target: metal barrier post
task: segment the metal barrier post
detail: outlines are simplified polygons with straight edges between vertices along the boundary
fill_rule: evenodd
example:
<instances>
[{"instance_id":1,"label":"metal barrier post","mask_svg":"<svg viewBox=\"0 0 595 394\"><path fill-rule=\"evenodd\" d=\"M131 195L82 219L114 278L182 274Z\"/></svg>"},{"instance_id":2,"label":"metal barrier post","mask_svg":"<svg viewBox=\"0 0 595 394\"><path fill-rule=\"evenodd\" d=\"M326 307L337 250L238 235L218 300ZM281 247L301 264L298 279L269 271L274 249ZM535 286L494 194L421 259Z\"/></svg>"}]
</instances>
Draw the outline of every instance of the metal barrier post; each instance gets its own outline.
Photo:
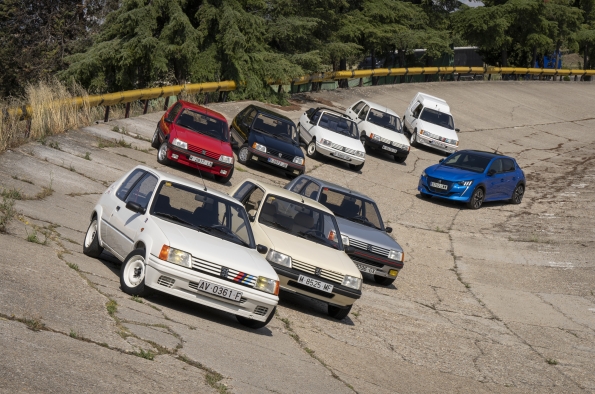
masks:
<instances>
[{"instance_id":1,"label":"metal barrier post","mask_svg":"<svg viewBox=\"0 0 595 394\"><path fill-rule=\"evenodd\" d=\"M126 102L125 113L125 118L129 118L130 114L130 108L131 104L129 101L127 104Z\"/></svg>"},{"instance_id":2,"label":"metal barrier post","mask_svg":"<svg viewBox=\"0 0 595 394\"><path fill-rule=\"evenodd\" d=\"M144 105L143 114L147 114L148 109L148 105L149 101L148 99L144 101Z\"/></svg>"},{"instance_id":3,"label":"metal barrier post","mask_svg":"<svg viewBox=\"0 0 595 394\"><path fill-rule=\"evenodd\" d=\"M110 106L106 106L104 119L104 123L106 123L110 120L109 119Z\"/></svg>"},{"instance_id":4,"label":"metal barrier post","mask_svg":"<svg viewBox=\"0 0 595 394\"><path fill-rule=\"evenodd\" d=\"M165 100L164 106L163 110L165 111L167 110L169 106L169 102L170 96L167 96Z\"/></svg>"}]
</instances>

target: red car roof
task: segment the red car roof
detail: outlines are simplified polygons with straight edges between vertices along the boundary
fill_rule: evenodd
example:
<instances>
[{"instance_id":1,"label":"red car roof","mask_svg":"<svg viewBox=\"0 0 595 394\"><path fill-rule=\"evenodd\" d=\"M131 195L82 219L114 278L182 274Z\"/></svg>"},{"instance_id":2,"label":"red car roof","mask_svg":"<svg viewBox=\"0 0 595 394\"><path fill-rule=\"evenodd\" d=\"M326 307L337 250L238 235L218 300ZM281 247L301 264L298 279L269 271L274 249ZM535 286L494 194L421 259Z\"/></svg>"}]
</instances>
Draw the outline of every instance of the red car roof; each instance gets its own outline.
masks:
<instances>
[{"instance_id":1,"label":"red car roof","mask_svg":"<svg viewBox=\"0 0 595 394\"><path fill-rule=\"evenodd\" d=\"M221 120L227 124L227 121L225 117L221 114L217 112L202 106L185 101L179 99L179 103L181 103L183 107L184 108L188 108L211 117Z\"/></svg>"}]
</instances>

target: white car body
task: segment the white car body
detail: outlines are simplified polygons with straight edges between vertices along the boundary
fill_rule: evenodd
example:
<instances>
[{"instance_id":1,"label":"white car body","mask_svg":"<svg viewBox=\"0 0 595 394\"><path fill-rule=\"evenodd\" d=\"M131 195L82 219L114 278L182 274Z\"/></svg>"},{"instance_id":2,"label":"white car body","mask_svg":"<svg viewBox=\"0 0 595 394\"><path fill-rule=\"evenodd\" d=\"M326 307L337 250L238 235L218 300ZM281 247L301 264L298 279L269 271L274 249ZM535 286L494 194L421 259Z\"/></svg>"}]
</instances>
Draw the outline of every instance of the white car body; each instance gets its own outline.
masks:
<instances>
[{"instance_id":1,"label":"white car body","mask_svg":"<svg viewBox=\"0 0 595 394\"><path fill-rule=\"evenodd\" d=\"M440 150L449 154L454 152L458 149L459 141L457 133L449 106L444 100L433 96L418 92L408 106L403 118L404 128L410 135L410 144L413 146L417 143ZM444 127L439 124L423 120L424 111L435 113L442 119L447 120L443 124L449 127Z\"/></svg>"},{"instance_id":2,"label":"white car body","mask_svg":"<svg viewBox=\"0 0 595 394\"><path fill-rule=\"evenodd\" d=\"M301 115L298 126L300 137L307 145L315 141L316 152L328 157L347 163L353 166L358 166L363 164L365 160L365 151L364 147L359 139L359 135L355 138L336 132L322 126L322 121L325 114L337 117L344 117L346 121L352 122L345 115L333 110L322 108L313 109L312 114L319 114L313 124L306 111ZM312 156L310 151L308 156Z\"/></svg>"},{"instance_id":3,"label":"white car body","mask_svg":"<svg viewBox=\"0 0 595 394\"><path fill-rule=\"evenodd\" d=\"M109 187L101 196L91 215L91 225L85 240L85 249L92 243L91 227L96 223L95 232L99 246L107 250L123 263L122 272L129 256L140 249L144 249L144 267L139 265L138 270L144 273L144 286L181 298L231 313L252 321L263 322L273 313L278 301L278 295L255 289L256 281L263 277L278 281L278 276L265 259L255 248L254 241L250 247L215 236L161 216L154 215L156 206L161 203L161 187L186 187L190 196L195 191L202 196L213 196L219 206L232 206L235 212L245 212L244 208L229 196L196 183L143 166L137 166ZM155 178L153 191L147 186L144 197L132 198L145 204L144 211L135 212L129 208L130 202L126 200L142 187L143 181ZM187 260L189 267L176 264L161 258L165 245L191 255ZM197 289L201 282L214 285L236 295L237 301ZM170 200L167 196L167 203L172 212L182 210L169 205ZM215 214L215 220L222 221L220 214ZM140 171L139 179L133 181Z\"/></svg>"},{"instance_id":4,"label":"white car body","mask_svg":"<svg viewBox=\"0 0 595 394\"><path fill-rule=\"evenodd\" d=\"M397 113L388 108L366 100L360 100L349 107L346 111L346 115L351 119L357 123L360 134L360 139L365 147L369 147L382 150L394 155L396 160L400 162L404 162L410 150L410 144L408 138L402 133L401 120ZM388 114L397 118L397 126L394 131L371 122L372 116L371 112Z\"/></svg>"}]
</instances>

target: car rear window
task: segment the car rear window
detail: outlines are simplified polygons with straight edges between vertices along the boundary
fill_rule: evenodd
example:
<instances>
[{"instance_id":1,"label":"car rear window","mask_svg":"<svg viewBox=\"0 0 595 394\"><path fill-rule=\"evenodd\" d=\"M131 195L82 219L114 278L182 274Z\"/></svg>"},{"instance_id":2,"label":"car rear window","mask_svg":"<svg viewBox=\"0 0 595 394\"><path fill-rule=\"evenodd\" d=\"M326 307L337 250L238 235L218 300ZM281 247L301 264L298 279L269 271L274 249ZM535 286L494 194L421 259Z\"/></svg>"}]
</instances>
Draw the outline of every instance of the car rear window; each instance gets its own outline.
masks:
<instances>
[{"instance_id":1,"label":"car rear window","mask_svg":"<svg viewBox=\"0 0 595 394\"><path fill-rule=\"evenodd\" d=\"M186 108L177 119L176 124L189 130L215 138L221 141L228 142L228 128L226 123L219 119L203 114L196 112Z\"/></svg>"}]
</instances>

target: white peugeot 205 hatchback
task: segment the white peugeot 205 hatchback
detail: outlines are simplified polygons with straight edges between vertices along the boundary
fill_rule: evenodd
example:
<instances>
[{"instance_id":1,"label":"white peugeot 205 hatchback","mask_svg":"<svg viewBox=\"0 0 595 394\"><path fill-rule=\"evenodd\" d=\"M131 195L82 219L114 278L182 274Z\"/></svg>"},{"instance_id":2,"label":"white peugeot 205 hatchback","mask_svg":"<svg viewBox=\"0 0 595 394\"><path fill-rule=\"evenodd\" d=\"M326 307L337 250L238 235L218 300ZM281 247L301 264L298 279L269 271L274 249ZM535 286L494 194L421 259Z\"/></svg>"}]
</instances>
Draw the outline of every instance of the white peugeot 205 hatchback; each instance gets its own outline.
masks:
<instances>
[{"instance_id":1,"label":"white peugeot 205 hatchback","mask_svg":"<svg viewBox=\"0 0 595 394\"><path fill-rule=\"evenodd\" d=\"M279 278L264 257L268 250L265 246L256 245L247 214L243 206L229 196L181 178L138 165L109 187L100 198L91 215L91 222L84 239L83 252L90 257L99 257L104 248L122 262L120 277L121 289L128 294L142 296L156 290L234 314L240 323L251 328L262 328L273 318L278 300Z\"/></svg>"}]
</instances>

